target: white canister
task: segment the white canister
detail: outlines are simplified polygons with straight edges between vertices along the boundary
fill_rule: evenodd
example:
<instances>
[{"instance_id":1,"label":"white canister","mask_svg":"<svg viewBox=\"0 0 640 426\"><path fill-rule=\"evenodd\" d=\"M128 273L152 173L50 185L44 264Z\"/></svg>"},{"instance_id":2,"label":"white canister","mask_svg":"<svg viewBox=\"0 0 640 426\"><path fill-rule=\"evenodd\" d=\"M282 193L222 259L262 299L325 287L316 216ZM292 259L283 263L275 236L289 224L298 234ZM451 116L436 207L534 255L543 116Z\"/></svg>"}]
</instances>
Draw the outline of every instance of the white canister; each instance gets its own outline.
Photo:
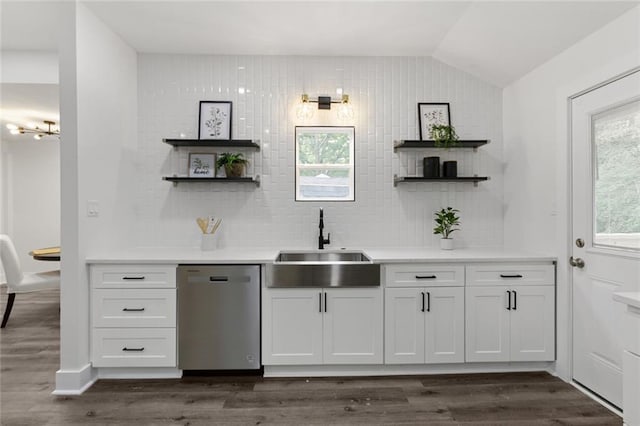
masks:
<instances>
[{"instance_id":1,"label":"white canister","mask_svg":"<svg viewBox=\"0 0 640 426\"><path fill-rule=\"evenodd\" d=\"M201 246L201 250L205 251L209 251L216 250L218 247L218 235L214 233L215 234L202 234Z\"/></svg>"},{"instance_id":2,"label":"white canister","mask_svg":"<svg viewBox=\"0 0 640 426\"><path fill-rule=\"evenodd\" d=\"M442 238L440 241L440 246L442 250L452 250L453 248L453 239L449 238Z\"/></svg>"}]
</instances>

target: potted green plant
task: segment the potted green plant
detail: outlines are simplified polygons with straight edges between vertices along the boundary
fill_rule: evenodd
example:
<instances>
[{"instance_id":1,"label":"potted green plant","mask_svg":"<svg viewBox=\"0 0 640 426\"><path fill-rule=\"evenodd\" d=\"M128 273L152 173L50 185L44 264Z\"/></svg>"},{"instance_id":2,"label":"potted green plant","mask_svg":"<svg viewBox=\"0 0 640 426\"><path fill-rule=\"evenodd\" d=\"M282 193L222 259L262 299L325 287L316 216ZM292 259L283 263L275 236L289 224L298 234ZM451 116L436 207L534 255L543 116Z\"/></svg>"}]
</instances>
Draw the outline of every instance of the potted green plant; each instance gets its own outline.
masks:
<instances>
[{"instance_id":1,"label":"potted green plant","mask_svg":"<svg viewBox=\"0 0 640 426\"><path fill-rule=\"evenodd\" d=\"M457 214L459 210L448 207L435 212L435 221L437 226L433 229L433 233L442 235L441 244L441 249L445 250L449 250L453 249L453 239L449 238L450 234L459 229L460 222L460 218Z\"/></svg>"},{"instance_id":2,"label":"potted green plant","mask_svg":"<svg viewBox=\"0 0 640 426\"><path fill-rule=\"evenodd\" d=\"M219 168L224 166L226 177L239 177L243 176L245 167L248 162L248 160L244 158L242 153L233 154L231 153L224 153L218 156L216 163L216 167Z\"/></svg>"},{"instance_id":3,"label":"potted green plant","mask_svg":"<svg viewBox=\"0 0 640 426\"><path fill-rule=\"evenodd\" d=\"M434 143L436 147L444 148L447 149L458 144L459 137L457 135L454 127L449 125L436 125L431 126L430 131L430 136Z\"/></svg>"}]
</instances>

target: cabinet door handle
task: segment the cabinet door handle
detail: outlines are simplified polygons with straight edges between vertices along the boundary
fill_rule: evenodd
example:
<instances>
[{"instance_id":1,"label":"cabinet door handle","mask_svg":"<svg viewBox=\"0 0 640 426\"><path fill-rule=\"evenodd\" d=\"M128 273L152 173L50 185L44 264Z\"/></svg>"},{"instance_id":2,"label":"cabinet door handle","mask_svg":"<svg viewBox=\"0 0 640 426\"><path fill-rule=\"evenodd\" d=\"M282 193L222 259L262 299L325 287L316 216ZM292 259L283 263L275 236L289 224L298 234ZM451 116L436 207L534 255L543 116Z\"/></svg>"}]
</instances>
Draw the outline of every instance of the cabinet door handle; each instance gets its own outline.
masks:
<instances>
[{"instance_id":1,"label":"cabinet door handle","mask_svg":"<svg viewBox=\"0 0 640 426\"><path fill-rule=\"evenodd\" d=\"M322 313L322 294L320 291L319 296L319 312Z\"/></svg>"},{"instance_id":2,"label":"cabinet door handle","mask_svg":"<svg viewBox=\"0 0 640 426\"><path fill-rule=\"evenodd\" d=\"M415 278L418 279L435 279L438 277L435 275L416 275Z\"/></svg>"},{"instance_id":3,"label":"cabinet door handle","mask_svg":"<svg viewBox=\"0 0 640 426\"><path fill-rule=\"evenodd\" d=\"M507 306L506 308L507 310L511 310L511 291L507 291L508 298L507 301Z\"/></svg>"},{"instance_id":4,"label":"cabinet door handle","mask_svg":"<svg viewBox=\"0 0 640 426\"><path fill-rule=\"evenodd\" d=\"M126 280L143 280L147 277L143 276L125 276L121 279Z\"/></svg>"},{"instance_id":5,"label":"cabinet door handle","mask_svg":"<svg viewBox=\"0 0 640 426\"><path fill-rule=\"evenodd\" d=\"M427 312L430 312L430 292L425 293L427 294Z\"/></svg>"},{"instance_id":6,"label":"cabinet door handle","mask_svg":"<svg viewBox=\"0 0 640 426\"><path fill-rule=\"evenodd\" d=\"M503 278L522 278L524 277L520 274L500 274L500 277Z\"/></svg>"},{"instance_id":7,"label":"cabinet door handle","mask_svg":"<svg viewBox=\"0 0 640 426\"><path fill-rule=\"evenodd\" d=\"M121 350L127 352L140 352L144 351L145 348L144 347L138 348L129 348L125 347Z\"/></svg>"},{"instance_id":8,"label":"cabinet door handle","mask_svg":"<svg viewBox=\"0 0 640 426\"><path fill-rule=\"evenodd\" d=\"M422 302L421 312L425 312L425 293L423 292L421 292Z\"/></svg>"},{"instance_id":9,"label":"cabinet door handle","mask_svg":"<svg viewBox=\"0 0 640 426\"><path fill-rule=\"evenodd\" d=\"M517 293L516 291L512 291L513 295L513 310L517 310Z\"/></svg>"},{"instance_id":10,"label":"cabinet door handle","mask_svg":"<svg viewBox=\"0 0 640 426\"><path fill-rule=\"evenodd\" d=\"M122 311L125 312L140 312L145 311L145 310L144 306L143 308L123 308Z\"/></svg>"},{"instance_id":11,"label":"cabinet door handle","mask_svg":"<svg viewBox=\"0 0 640 426\"><path fill-rule=\"evenodd\" d=\"M327 294L325 291L324 296L324 311L326 314L327 310Z\"/></svg>"}]
</instances>

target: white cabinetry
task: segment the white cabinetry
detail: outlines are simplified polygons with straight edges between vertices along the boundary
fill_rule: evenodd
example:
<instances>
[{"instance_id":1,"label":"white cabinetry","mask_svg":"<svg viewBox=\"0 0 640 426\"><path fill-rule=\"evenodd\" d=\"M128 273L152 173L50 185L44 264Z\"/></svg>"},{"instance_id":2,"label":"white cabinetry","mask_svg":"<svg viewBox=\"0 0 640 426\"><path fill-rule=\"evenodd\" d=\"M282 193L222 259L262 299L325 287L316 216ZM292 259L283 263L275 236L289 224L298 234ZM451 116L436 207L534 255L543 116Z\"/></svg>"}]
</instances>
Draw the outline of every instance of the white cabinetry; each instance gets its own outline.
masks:
<instances>
[{"instance_id":1,"label":"white cabinetry","mask_svg":"<svg viewBox=\"0 0 640 426\"><path fill-rule=\"evenodd\" d=\"M385 364L455 363L464 362L464 265L387 265L385 269L386 282L385 297Z\"/></svg>"},{"instance_id":2,"label":"white cabinetry","mask_svg":"<svg viewBox=\"0 0 640 426\"><path fill-rule=\"evenodd\" d=\"M90 265L91 297L91 361L95 367L176 367L176 267L161 265L114 265Z\"/></svg>"},{"instance_id":3,"label":"white cabinetry","mask_svg":"<svg viewBox=\"0 0 640 426\"><path fill-rule=\"evenodd\" d=\"M262 336L263 352L262 357L265 365L308 365L331 364L382 364L382 303L381 288L343 288L329 289L311 288L307 289L299 288L291 289L263 288Z\"/></svg>"},{"instance_id":4,"label":"white cabinetry","mask_svg":"<svg viewBox=\"0 0 640 426\"><path fill-rule=\"evenodd\" d=\"M622 326L624 351L622 364L623 372L623 412L625 425L632 426L640 426L640 313L640 292L622 292L618 293L614 293L614 299L619 302L626 304L626 314Z\"/></svg>"},{"instance_id":5,"label":"white cabinetry","mask_svg":"<svg viewBox=\"0 0 640 426\"><path fill-rule=\"evenodd\" d=\"M466 362L546 361L555 360L555 285L553 265L541 264L480 264L466 266Z\"/></svg>"}]
</instances>

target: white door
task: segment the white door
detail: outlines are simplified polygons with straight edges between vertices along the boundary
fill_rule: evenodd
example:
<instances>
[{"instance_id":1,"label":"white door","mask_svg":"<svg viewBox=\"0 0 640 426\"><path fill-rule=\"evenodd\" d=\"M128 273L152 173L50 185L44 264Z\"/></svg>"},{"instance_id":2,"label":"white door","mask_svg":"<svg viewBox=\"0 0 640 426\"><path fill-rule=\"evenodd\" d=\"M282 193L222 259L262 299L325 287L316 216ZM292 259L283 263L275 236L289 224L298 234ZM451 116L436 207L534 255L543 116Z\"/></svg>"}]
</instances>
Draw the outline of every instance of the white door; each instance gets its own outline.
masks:
<instances>
[{"instance_id":1,"label":"white door","mask_svg":"<svg viewBox=\"0 0 640 426\"><path fill-rule=\"evenodd\" d=\"M573 379L618 407L622 405L622 343L623 305L612 300L612 293L624 290L637 290L640 286L640 70L577 97L571 100L572 162L572 246L573 340Z\"/></svg>"},{"instance_id":2,"label":"white door","mask_svg":"<svg viewBox=\"0 0 640 426\"><path fill-rule=\"evenodd\" d=\"M466 304L466 314L465 318L466 326L466 342L465 349L467 362L501 362L510 360L510 313L508 293L509 288L504 286L468 286L466 290L465 298Z\"/></svg>"},{"instance_id":3,"label":"white door","mask_svg":"<svg viewBox=\"0 0 640 426\"><path fill-rule=\"evenodd\" d=\"M385 364L421 364L425 362L425 325L424 310L427 310L422 305L424 288L385 288Z\"/></svg>"},{"instance_id":4,"label":"white door","mask_svg":"<svg viewBox=\"0 0 640 426\"><path fill-rule=\"evenodd\" d=\"M322 363L322 317L321 306L322 289L263 289L262 318L262 357L264 365L293 365L298 364L309 365Z\"/></svg>"},{"instance_id":5,"label":"white door","mask_svg":"<svg viewBox=\"0 0 640 426\"><path fill-rule=\"evenodd\" d=\"M511 317L510 322L511 327L510 344L511 361L551 361L555 359L555 286L515 286L511 287L512 295Z\"/></svg>"},{"instance_id":6,"label":"white door","mask_svg":"<svg viewBox=\"0 0 640 426\"><path fill-rule=\"evenodd\" d=\"M464 287L430 287L424 289L426 298L425 319L425 362L430 363L457 363L464 362L464 344L465 340L464 329Z\"/></svg>"},{"instance_id":7,"label":"white door","mask_svg":"<svg viewBox=\"0 0 640 426\"><path fill-rule=\"evenodd\" d=\"M323 307L324 313L323 327L324 333L324 355L323 359L325 364L381 364L383 360L383 319L382 288L369 289L357 288L325 289L326 299Z\"/></svg>"}]
</instances>

